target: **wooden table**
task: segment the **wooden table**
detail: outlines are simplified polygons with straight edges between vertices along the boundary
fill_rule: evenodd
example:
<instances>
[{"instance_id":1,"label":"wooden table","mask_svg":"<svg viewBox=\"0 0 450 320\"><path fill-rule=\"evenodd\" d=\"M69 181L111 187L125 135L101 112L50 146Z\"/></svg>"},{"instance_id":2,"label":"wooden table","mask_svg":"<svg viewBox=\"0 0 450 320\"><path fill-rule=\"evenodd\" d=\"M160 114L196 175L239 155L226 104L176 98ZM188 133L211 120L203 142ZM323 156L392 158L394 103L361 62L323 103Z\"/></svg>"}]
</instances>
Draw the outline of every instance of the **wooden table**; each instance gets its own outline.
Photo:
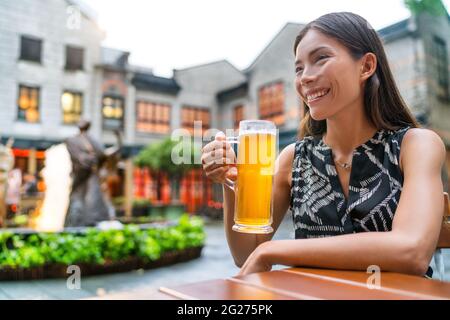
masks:
<instances>
[{"instance_id":1,"label":"wooden table","mask_svg":"<svg viewBox=\"0 0 450 320\"><path fill-rule=\"evenodd\" d=\"M441 282L419 277L395 273L381 272L380 289L370 289L367 284L368 278L372 275L365 272L299 268L292 268L283 270L254 274L226 279L208 281L168 288L164 287L160 288L158 294L154 295L152 299L205 300L302 300L309 299L320 300L324 299L341 300L409 300L450 299L450 283Z\"/></svg>"}]
</instances>

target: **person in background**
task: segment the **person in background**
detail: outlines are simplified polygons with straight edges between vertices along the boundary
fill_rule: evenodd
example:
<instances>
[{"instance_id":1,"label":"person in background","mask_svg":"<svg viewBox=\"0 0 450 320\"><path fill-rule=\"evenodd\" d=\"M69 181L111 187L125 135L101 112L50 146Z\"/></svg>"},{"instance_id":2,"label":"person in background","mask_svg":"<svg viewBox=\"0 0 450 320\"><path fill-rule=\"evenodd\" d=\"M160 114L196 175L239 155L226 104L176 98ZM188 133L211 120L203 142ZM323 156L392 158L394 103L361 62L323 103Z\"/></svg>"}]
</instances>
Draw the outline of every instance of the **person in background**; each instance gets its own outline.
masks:
<instances>
[{"instance_id":1,"label":"person in background","mask_svg":"<svg viewBox=\"0 0 450 320\"><path fill-rule=\"evenodd\" d=\"M27 196L34 196L38 193L37 180L36 176L32 174L27 173L24 177L24 182L22 186L22 193Z\"/></svg>"}]
</instances>

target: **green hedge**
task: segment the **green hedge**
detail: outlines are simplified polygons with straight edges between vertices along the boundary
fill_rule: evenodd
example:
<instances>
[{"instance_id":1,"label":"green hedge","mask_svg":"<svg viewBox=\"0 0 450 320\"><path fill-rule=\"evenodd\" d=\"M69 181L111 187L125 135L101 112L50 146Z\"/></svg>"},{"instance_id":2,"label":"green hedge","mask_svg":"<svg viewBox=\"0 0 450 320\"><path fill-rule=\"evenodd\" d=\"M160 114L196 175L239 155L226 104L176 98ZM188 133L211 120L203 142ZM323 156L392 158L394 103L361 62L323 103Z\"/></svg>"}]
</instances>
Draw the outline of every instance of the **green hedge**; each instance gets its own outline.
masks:
<instances>
[{"instance_id":1,"label":"green hedge","mask_svg":"<svg viewBox=\"0 0 450 320\"><path fill-rule=\"evenodd\" d=\"M63 233L57 234L41 233L24 236L7 232L0 233L0 269L5 267L16 268L27 268L53 264L71 265L81 263L103 264L107 261L118 261L130 257L139 257L149 261L157 260L165 252L203 246L205 239L205 235L203 227L203 222L200 218L183 215L176 226L143 230L135 225L127 225L121 230L113 230L103 231L93 228L87 229L85 234L75 234Z\"/></svg>"}]
</instances>

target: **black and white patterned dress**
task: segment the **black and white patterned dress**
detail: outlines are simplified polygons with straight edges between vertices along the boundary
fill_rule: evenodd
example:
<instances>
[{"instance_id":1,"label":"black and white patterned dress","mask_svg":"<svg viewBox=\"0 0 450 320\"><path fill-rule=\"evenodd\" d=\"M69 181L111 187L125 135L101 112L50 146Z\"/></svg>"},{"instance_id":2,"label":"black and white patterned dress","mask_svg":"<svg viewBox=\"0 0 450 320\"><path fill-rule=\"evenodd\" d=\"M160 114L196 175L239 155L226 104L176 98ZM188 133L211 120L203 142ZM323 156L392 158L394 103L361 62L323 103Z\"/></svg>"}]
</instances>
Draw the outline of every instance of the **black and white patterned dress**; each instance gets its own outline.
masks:
<instances>
[{"instance_id":1,"label":"black and white patterned dress","mask_svg":"<svg viewBox=\"0 0 450 320\"><path fill-rule=\"evenodd\" d=\"M403 138L409 127L405 127L396 131L378 130L370 140L356 148L354 152L350 177L348 199L346 199L336 170L331 148L324 143L322 137L306 137L296 143L292 174L291 200L290 209L293 216L296 239L325 237L362 232L390 231L396 209L398 205L403 185L403 175L399 166L400 149Z\"/></svg>"}]
</instances>

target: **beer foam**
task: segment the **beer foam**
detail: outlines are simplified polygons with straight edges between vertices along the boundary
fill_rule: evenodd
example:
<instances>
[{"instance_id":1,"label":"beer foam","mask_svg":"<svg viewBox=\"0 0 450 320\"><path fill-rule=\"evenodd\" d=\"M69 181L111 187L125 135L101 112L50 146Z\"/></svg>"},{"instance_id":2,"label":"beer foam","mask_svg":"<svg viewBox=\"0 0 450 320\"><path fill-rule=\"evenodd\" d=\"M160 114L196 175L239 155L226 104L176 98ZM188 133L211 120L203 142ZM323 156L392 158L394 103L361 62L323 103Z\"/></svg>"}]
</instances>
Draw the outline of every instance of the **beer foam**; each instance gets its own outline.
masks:
<instances>
[{"instance_id":1,"label":"beer foam","mask_svg":"<svg viewBox=\"0 0 450 320\"><path fill-rule=\"evenodd\" d=\"M276 136L278 134L275 132L275 129L248 129L244 130L240 130L239 132L239 136L255 134L268 134Z\"/></svg>"}]
</instances>

